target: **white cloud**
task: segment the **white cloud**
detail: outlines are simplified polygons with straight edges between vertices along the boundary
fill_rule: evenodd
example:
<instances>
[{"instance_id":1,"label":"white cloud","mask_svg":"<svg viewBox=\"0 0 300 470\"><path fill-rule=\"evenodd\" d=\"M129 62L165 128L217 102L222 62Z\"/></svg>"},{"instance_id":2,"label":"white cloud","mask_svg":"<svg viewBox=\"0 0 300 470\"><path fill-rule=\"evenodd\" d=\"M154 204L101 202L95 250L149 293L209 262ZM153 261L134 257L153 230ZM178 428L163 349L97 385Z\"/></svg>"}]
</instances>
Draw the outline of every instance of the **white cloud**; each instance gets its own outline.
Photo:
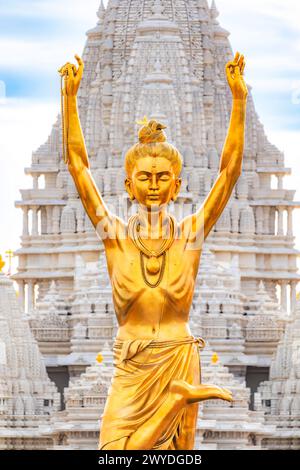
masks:
<instances>
[{"instance_id":1,"label":"white cloud","mask_svg":"<svg viewBox=\"0 0 300 470\"><path fill-rule=\"evenodd\" d=\"M1 13L2 17L6 16L38 18L56 19L55 18L61 19L65 17L69 21L73 20L76 21L85 22L91 20L95 22L97 20L96 13L100 4L100 0L88 0L88 2L80 0L10 0L10 2L6 2L1 5Z\"/></svg>"},{"instance_id":2,"label":"white cloud","mask_svg":"<svg viewBox=\"0 0 300 470\"><path fill-rule=\"evenodd\" d=\"M255 0L238 2L234 0L217 0L217 6L220 13L218 20L222 26L231 31L230 39L233 49L244 53L247 61L246 72L252 78L258 78L277 75L288 76L292 73L300 73L299 51L300 47L300 3L296 0L288 0L283 2L279 0Z\"/></svg>"},{"instance_id":3,"label":"white cloud","mask_svg":"<svg viewBox=\"0 0 300 470\"><path fill-rule=\"evenodd\" d=\"M266 91L264 92L273 93L285 93L287 92L291 94L294 88L294 85L295 81L291 78L274 78L271 80L267 78L260 77L255 79L255 90L259 90L261 92ZM247 82L249 81L248 79ZM250 83L251 85L251 80Z\"/></svg>"},{"instance_id":4,"label":"white cloud","mask_svg":"<svg viewBox=\"0 0 300 470\"><path fill-rule=\"evenodd\" d=\"M277 19L282 23L286 23L290 27L294 28L299 31L300 29L299 21L300 13L300 3L296 0L285 0L284 2L281 0L265 0L262 2L258 0L253 0L255 1L251 1L251 6L254 7L261 8L264 14Z\"/></svg>"},{"instance_id":5,"label":"white cloud","mask_svg":"<svg viewBox=\"0 0 300 470\"><path fill-rule=\"evenodd\" d=\"M88 4L82 0L10 0L12 1L1 4L0 11L2 18L6 17L40 19L49 25L51 20L65 20L65 32L53 30L50 39L48 34L40 35L37 39L37 30L27 28L24 35L24 29L15 28L14 36L0 34L1 66L2 70L34 72L39 69L52 70L57 68L67 61L75 60L73 55L82 53L86 37L85 32L95 26L98 19L96 15L100 2L99 0L88 0ZM12 22L11 31L15 27Z\"/></svg>"},{"instance_id":6,"label":"white cloud","mask_svg":"<svg viewBox=\"0 0 300 470\"><path fill-rule=\"evenodd\" d=\"M8 69L12 71L20 70L27 73L31 71L33 74L39 70L56 70L67 61L75 60L74 57L75 53L81 54L83 47L83 42L84 38L79 36L75 42L72 38L63 40L63 48L62 45L62 40L25 41L20 38L12 40L8 38L0 38L1 62L2 69Z\"/></svg>"},{"instance_id":7,"label":"white cloud","mask_svg":"<svg viewBox=\"0 0 300 470\"><path fill-rule=\"evenodd\" d=\"M272 19L279 20L281 25L285 25L298 31L300 30L299 18L300 16L300 3L296 0L253 0L249 1L225 0L216 0L217 7L221 15L221 19L226 16L226 18L235 17L233 18L240 17L239 25L245 25L250 14L258 18L264 16Z\"/></svg>"}]
</instances>

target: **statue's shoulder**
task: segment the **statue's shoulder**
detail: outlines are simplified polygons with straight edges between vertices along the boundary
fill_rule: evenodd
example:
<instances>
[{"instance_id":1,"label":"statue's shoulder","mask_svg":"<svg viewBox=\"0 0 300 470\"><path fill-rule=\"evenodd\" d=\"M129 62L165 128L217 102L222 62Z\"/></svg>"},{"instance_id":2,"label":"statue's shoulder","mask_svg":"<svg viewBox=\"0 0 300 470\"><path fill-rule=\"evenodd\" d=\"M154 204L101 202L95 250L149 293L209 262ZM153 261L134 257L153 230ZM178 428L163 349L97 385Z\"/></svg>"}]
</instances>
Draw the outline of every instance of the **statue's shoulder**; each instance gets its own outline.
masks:
<instances>
[{"instance_id":1,"label":"statue's shoulder","mask_svg":"<svg viewBox=\"0 0 300 470\"><path fill-rule=\"evenodd\" d=\"M183 241L185 245L185 249L196 250L198 251L201 250L204 239L203 232L203 225L204 221L203 221L201 216L197 213L193 213L184 217L178 224L178 237Z\"/></svg>"},{"instance_id":2,"label":"statue's shoulder","mask_svg":"<svg viewBox=\"0 0 300 470\"><path fill-rule=\"evenodd\" d=\"M126 239L127 233L127 223L120 217L113 213L109 213L106 217L102 218L102 220L97 224L96 228L96 232L99 238L106 244L110 246L115 245L118 240Z\"/></svg>"}]
</instances>

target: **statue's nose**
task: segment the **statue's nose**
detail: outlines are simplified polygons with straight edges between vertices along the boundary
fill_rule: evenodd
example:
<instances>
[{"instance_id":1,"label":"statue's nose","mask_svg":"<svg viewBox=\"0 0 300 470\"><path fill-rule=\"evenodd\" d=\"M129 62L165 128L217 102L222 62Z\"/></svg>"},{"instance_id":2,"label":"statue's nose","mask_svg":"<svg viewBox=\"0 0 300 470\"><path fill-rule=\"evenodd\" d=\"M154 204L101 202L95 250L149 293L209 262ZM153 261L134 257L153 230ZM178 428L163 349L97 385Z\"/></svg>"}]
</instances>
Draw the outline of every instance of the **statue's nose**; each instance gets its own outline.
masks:
<instances>
[{"instance_id":1,"label":"statue's nose","mask_svg":"<svg viewBox=\"0 0 300 470\"><path fill-rule=\"evenodd\" d=\"M153 175L151 179L150 188L151 189L156 189L158 188L157 179L156 175Z\"/></svg>"}]
</instances>

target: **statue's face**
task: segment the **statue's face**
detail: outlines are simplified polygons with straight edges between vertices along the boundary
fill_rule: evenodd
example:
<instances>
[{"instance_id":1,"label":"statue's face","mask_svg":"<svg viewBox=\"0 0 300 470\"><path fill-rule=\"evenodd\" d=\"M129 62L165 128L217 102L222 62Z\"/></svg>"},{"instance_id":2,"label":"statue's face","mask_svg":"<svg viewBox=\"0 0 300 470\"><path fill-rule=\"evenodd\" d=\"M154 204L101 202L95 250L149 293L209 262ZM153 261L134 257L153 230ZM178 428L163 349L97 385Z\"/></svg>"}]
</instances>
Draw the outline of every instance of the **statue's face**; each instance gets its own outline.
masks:
<instances>
[{"instance_id":1,"label":"statue's face","mask_svg":"<svg viewBox=\"0 0 300 470\"><path fill-rule=\"evenodd\" d=\"M128 192L131 197L133 196L139 203L150 209L157 209L169 203L171 199L175 199L180 189L181 179L176 177L171 162L167 159L163 157L152 157L148 156L137 160L130 178L125 179L125 185Z\"/></svg>"}]
</instances>

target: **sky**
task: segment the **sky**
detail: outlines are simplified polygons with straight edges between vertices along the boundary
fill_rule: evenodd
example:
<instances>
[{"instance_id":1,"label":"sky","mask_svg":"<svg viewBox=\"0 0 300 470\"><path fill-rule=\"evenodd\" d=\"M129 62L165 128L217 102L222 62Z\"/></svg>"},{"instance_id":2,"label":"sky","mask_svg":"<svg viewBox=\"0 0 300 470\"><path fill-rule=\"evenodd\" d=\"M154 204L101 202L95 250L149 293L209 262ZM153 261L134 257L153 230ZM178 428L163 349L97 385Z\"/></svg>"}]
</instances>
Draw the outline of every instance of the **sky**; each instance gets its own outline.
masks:
<instances>
[{"instance_id":1,"label":"sky","mask_svg":"<svg viewBox=\"0 0 300 470\"><path fill-rule=\"evenodd\" d=\"M31 188L31 178L24 175L24 167L30 167L32 152L45 142L60 110L59 79L57 69L67 61L74 61L74 53L81 54L86 39L85 32L94 27L97 20L96 13L101 0L4 0L0 0L0 153L1 157L0 180L1 221L0 234L0 254L4 256L6 250L19 248L22 228L22 211L14 207L14 202L21 199L19 189ZM221 25L231 33L230 40L234 51L242 52L246 59L245 80L251 86L257 112L271 142L284 151L286 166L293 168L293 176L284 178L285 188L298 189L295 198L300 201L299 169L300 151L300 3L296 0L217 0L216 4L220 15L218 19ZM294 218L294 230L297 237L297 245L300 249L300 210L296 210Z\"/></svg>"}]
</instances>

